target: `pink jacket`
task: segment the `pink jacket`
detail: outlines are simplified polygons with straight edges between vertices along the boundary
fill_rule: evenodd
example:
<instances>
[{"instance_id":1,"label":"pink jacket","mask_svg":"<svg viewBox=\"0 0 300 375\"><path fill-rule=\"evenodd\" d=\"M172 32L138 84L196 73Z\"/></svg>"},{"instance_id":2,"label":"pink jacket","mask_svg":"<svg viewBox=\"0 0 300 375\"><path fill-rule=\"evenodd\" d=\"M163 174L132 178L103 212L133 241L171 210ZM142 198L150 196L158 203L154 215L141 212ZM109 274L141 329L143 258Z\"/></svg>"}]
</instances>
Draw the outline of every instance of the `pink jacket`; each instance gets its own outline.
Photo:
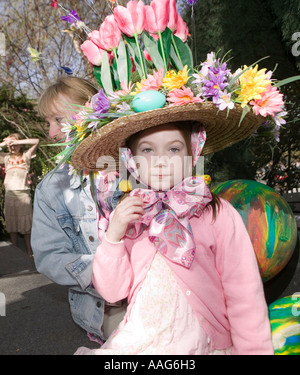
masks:
<instances>
[{"instance_id":1,"label":"pink jacket","mask_svg":"<svg viewBox=\"0 0 300 375\"><path fill-rule=\"evenodd\" d=\"M190 270L165 258L166 262L173 271L193 310L197 316L200 324L211 339L211 349L223 349L233 346L232 354L273 354L270 326L263 288L255 254L249 236L239 213L227 202L222 199L222 206L214 222L210 211L206 211L200 218L193 217L190 221L194 236L194 240L197 245L195 258ZM125 238L120 243L112 243L106 240L105 236L95 255L93 266L93 284L103 298L112 303L128 297L129 304L128 313L136 298L138 292L155 256L156 249L147 237L147 230L136 241Z\"/></svg>"}]
</instances>

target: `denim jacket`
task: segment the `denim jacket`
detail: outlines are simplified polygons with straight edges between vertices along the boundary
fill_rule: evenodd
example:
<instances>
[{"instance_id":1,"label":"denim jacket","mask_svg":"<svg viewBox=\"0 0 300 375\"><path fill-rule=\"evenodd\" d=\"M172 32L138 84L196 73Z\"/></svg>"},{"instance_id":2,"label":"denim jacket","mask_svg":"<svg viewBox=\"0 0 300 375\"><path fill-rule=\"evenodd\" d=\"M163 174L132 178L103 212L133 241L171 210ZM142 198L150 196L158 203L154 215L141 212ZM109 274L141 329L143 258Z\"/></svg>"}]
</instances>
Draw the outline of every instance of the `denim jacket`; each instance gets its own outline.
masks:
<instances>
[{"instance_id":1,"label":"denim jacket","mask_svg":"<svg viewBox=\"0 0 300 375\"><path fill-rule=\"evenodd\" d=\"M58 169L55 173L51 172L40 182L35 191L32 233L31 240L37 270L56 283L62 285L69 285L69 300L72 316L75 322L88 332L96 335L104 339L101 329L104 311L104 301L91 285L92 269L92 263L94 255L99 244L97 224L97 217L96 206L90 192L89 180L86 179L83 186L78 176L69 176L67 165L62 169Z\"/></svg>"}]
</instances>

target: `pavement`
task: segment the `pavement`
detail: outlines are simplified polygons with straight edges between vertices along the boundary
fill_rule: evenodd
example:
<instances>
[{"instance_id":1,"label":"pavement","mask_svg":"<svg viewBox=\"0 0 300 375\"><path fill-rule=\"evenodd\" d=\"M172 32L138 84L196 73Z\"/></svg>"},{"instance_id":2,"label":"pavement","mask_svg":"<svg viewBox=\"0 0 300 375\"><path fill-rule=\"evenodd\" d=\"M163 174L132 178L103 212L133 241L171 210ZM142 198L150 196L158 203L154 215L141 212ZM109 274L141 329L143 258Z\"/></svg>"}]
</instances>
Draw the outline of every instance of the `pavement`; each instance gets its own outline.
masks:
<instances>
[{"instance_id":1,"label":"pavement","mask_svg":"<svg viewBox=\"0 0 300 375\"><path fill-rule=\"evenodd\" d=\"M57 285L36 271L33 258L28 257L25 251L24 244L19 238L20 247L13 246L8 240L0 241L0 355L72 355L80 345L96 349L97 344L90 341L83 330L73 322L69 309L68 296L68 287ZM300 229L298 226L298 241L293 256L285 268L271 280L264 283L266 299L269 304L280 298L300 292Z\"/></svg>"},{"instance_id":2,"label":"pavement","mask_svg":"<svg viewBox=\"0 0 300 375\"><path fill-rule=\"evenodd\" d=\"M0 241L0 355L72 355L80 345L92 348L100 347L95 343L91 342L86 336L86 332L73 322L69 309L68 296L68 287L57 285L36 271L33 259L28 257L19 237L20 248L13 246L9 241Z\"/></svg>"}]
</instances>

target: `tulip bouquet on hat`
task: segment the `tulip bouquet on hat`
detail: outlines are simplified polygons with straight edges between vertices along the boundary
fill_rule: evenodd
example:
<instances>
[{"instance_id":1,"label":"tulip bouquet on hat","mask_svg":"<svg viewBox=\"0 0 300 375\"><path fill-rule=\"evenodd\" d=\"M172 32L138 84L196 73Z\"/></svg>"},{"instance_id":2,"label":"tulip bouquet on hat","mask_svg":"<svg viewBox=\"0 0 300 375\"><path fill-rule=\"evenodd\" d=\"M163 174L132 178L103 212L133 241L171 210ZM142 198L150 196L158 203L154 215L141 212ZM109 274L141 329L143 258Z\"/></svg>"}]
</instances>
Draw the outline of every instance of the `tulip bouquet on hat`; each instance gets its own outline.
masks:
<instances>
[{"instance_id":1,"label":"tulip bouquet on hat","mask_svg":"<svg viewBox=\"0 0 300 375\"><path fill-rule=\"evenodd\" d=\"M59 155L60 164L67 161L77 170L96 171L105 169L111 160L119 161L119 151L131 135L145 129L167 123L184 121L188 126L198 124L205 128L206 141L201 154L206 155L223 149L249 136L263 124L267 122L277 129L284 123L286 114L283 97L279 90L280 86L298 79L299 75L279 82L274 79L273 72L259 67L260 61L232 72L226 61L226 55L222 57L213 52L207 53L207 59L197 67L194 66L192 54L188 44L189 32L186 24L177 10L175 0L153 0L148 6L142 1L129 1L126 6L116 5L102 23L99 29L88 33L88 39L82 43L81 48L85 56L93 66L95 77L100 87L99 91L84 107L77 106L78 112L72 122L66 125L66 147Z\"/></svg>"}]
</instances>

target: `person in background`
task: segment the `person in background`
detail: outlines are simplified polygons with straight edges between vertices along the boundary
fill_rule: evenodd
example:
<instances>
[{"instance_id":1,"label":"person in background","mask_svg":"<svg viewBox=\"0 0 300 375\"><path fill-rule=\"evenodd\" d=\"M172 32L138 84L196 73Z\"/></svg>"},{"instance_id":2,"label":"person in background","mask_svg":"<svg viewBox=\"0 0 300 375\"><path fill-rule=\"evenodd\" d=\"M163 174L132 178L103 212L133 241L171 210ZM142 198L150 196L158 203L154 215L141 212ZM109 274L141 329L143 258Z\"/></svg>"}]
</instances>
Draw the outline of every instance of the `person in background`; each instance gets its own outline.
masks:
<instances>
[{"instance_id":1,"label":"person in background","mask_svg":"<svg viewBox=\"0 0 300 375\"><path fill-rule=\"evenodd\" d=\"M96 249L99 244L97 222L97 210L90 189L90 182L87 174L82 182L77 174L69 175L69 167L66 163L62 168L50 172L38 185L35 192L32 235L32 245L35 263L38 271L56 283L69 286L69 301L73 320L86 331L90 339L99 342L103 342L122 319L126 309L121 303L110 305L104 301L91 284L92 270L92 263ZM61 78L43 92L38 103L38 110L40 114L49 123L49 136L56 142L63 140L66 134L62 130L62 123L77 112L73 104L83 105L99 91L88 81L81 78L68 76Z\"/></svg>"},{"instance_id":2,"label":"person in background","mask_svg":"<svg viewBox=\"0 0 300 375\"><path fill-rule=\"evenodd\" d=\"M6 231L9 233L11 242L14 246L18 246L18 233L24 235L25 248L28 255L32 257L32 251L30 242L30 238L32 222L32 202L30 193L29 174L31 158L34 156L40 140L36 138L22 139L18 133L14 133L5 138L0 144L0 148L7 145L9 152L4 158L5 174L4 184L5 190L5 197L4 210ZM25 149L25 145L30 145L29 149Z\"/></svg>"}]
</instances>

